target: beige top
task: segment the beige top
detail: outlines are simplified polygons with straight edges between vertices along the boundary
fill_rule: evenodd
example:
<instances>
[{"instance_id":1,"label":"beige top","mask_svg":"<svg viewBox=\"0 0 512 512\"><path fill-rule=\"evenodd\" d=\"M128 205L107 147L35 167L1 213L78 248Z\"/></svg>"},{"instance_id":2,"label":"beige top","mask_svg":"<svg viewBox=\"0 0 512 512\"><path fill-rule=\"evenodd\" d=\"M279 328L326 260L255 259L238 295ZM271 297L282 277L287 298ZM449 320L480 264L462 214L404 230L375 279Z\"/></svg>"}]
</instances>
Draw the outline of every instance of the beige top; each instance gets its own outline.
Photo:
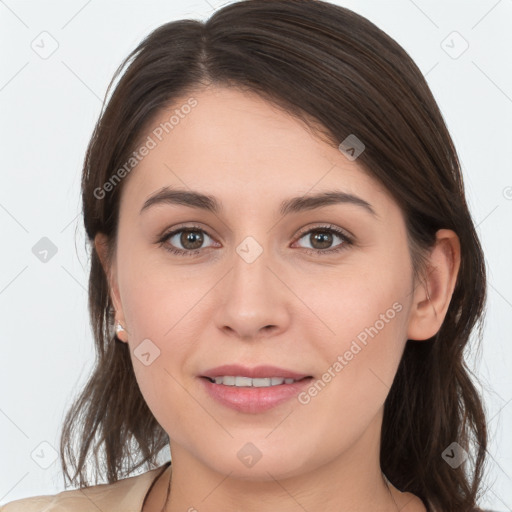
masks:
<instances>
[{"instance_id":1,"label":"beige top","mask_svg":"<svg viewBox=\"0 0 512 512\"><path fill-rule=\"evenodd\" d=\"M111 484L101 484L79 489L66 490L54 495L35 496L16 500L0 506L0 512L100 512L141 512L144 500L150 489L151 485L164 471L168 474L161 476L167 479L171 469L170 461L162 466L138 475L123 479Z\"/></svg>"}]
</instances>

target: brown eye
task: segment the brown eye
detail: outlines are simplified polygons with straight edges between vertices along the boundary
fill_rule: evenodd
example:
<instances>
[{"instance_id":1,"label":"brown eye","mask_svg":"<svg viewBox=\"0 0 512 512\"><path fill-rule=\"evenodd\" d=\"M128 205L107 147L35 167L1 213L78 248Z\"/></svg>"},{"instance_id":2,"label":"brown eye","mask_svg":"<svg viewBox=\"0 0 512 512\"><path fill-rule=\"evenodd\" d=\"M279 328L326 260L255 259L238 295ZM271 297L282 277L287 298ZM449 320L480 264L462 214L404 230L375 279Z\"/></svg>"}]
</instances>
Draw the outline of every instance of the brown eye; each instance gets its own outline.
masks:
<instances>
[{"instance_id":1,"label":"brown eye","mask_svg":"<svg viewBox=\"0 0 512 512\"><path fill-rule=\"evenodd\" d=\"M182 245L184 249L191 250L199 249L203 243L204 237L200 231L196 230L182 230L179 240Z\"/></svg>"},{"instance_id":2,"label":"brown eye","mask_svg":"<svg viewBox=\"0 0 512 512\"><path fill-rule=\"evenodd\" d=\"M181 255L194 255L199 253L204 248L203 245L208 239L213 240L202 228L192 226L177 229L163 236L158 242L162 246L168 251L174 254Z\"/></svg>"},{"instance_id":3,"label":"brown eye","mask_svg":"<svg viewBox=\"0 0 512 512\"><path fill-rule=\"evenodd\" d=\"M318 227L310 230L301 235L300 239L305 239L309 242L311 251L308 252L315 254L327 254L343 250L347 245L351 245L352 241L347 235L337 228L329 226L330 227ZM341 243L337 243L333 248L332 244L336 243L336 239L340 239Z\"/></svg>"},{"instance_id":4,"label":"brown eye","mask_svg":"<svg viewBox=\"0 0 512 512\"><path fill-rule=\"evenodd\" d=\"M333 234L325 232L319 231L309 233L309 239L314 249L328 249L333 242Z\"/></svg>"}]
</instances>

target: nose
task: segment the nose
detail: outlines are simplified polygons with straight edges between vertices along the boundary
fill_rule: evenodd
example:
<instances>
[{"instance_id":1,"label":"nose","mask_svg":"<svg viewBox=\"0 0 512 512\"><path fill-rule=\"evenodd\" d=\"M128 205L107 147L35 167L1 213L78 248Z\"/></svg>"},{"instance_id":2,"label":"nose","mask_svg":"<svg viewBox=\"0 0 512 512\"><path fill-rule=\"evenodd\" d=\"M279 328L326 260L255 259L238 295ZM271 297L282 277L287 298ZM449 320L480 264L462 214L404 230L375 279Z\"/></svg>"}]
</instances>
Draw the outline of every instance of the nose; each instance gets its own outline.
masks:
<instances>
[{"instance_id":1,"label":"nose","mask_svg":"<svg viewBox=\"0 0 512 512\"><path fill-rule=\"evenodd\" d=\"M218 328L226 334L246 340L260 339L276 335L286 330L289 326L293 295L287 287L275 261L269 261L265 251L253 261L249 262L237 253L233 257L233 267L221 282L217 290L217 305L215 315L215 322Z\"/></svg>"}]
</instances>

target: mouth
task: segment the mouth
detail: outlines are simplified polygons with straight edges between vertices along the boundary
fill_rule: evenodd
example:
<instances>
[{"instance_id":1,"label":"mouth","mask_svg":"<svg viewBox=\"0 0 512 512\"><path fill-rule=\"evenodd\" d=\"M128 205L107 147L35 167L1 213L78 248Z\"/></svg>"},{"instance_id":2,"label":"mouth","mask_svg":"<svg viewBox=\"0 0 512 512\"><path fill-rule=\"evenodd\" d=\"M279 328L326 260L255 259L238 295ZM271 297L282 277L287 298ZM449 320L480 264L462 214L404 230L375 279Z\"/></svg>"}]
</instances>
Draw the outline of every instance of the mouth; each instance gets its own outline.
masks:
<instances>
[{"instance_id":1,"label":"mouth","mask_svg":"<svg viewBox=\"0 0 512 512\"><path fill-rule=\"evenodd\" d=\"M284 379L285 383L291 383L290 379L297 381L309 376L305 373L299 373L295 371L275 366L263 365L252 367L248 367L238 364L227 364L203 371L201 376L214 380L219 378L223 379L217 383L228 385L251 386L255 380L256 386L267 386L272 384L272 378L277 385L283 384L276 379ZM261 380L263 379L271 379L270 384Z\"/></svg>"},{"instance_id":2,"label":"mouth","mask_svg":"<svg viewBox=\"0 0 512 512\"><path fill-rule=\"evenodd\" d=\"M207 395L220 405L244 413L262 413L288 401L295 397L314 380L312 375L300 374L292 371L266 366L262 366L250 369L235 365L226 365L208 371L199 376Z\"/></svg>"},{"instance_id":3,"label":"mouth","mask_svg":"<svg viewBox=\"0 0 512 512\"><path fill-rule=\"evenodd\" d=\"M212 383L227 386L238 387L242 388L251 387L257 388L270 387L293 384L293 383L300 382L306 379L312 379L312 376L306 376L298 379L279 377L271 377L253 378L242 376L219 376L212 378L213 377L202 376Z\"/></svg>"}]
</instances>

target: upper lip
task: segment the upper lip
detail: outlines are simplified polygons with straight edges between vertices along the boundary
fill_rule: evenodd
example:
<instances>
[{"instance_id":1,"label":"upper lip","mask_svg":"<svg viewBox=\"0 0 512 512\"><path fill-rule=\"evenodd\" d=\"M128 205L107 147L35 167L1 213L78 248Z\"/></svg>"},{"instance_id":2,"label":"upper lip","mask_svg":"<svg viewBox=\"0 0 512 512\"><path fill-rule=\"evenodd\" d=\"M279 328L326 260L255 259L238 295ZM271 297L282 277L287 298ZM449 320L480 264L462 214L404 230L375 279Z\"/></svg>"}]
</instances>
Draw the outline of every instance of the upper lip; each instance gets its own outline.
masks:
<instances>
[{"instance_id":1,"label":"upper lip","mask_svg":"<svg viewBox=\"0 0 512 512\"><path fill-rule=\"evenodd\" d=\"M240 376L252 378L268 378L272 377L291 378L295 380L299 380L305 377L308 377L308 375L277 367L268 365L263 365L250 368L235 364L229 364L216 367L208 370L201 375L204 377L214 378L220 376Z\"/></svg>"}]
</instances>

